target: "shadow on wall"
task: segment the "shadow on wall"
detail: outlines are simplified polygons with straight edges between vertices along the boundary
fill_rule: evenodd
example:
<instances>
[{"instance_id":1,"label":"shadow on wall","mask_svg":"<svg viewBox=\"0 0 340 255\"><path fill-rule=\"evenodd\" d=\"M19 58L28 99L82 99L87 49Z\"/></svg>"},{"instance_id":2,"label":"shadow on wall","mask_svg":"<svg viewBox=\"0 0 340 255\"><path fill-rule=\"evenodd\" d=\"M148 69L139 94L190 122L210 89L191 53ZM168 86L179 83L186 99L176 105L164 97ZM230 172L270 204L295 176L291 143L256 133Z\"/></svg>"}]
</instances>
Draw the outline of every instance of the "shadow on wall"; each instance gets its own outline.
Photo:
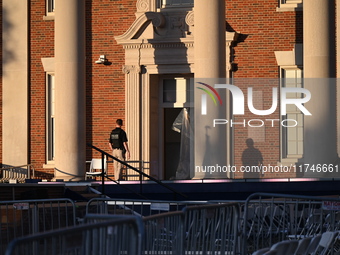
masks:
<instances>
[{"instance_id":1,"label":"shadow on wall","mask_svg":"<svg viewBox=\"0 0 340 255\"><path fill-rule=\"evenodd\" d=\"M244 173L244 178L260 178L262 174L261 173L260 171L263 164L263 158L262 154L260 150L254 147L254 142L252 138L247 138L246 141L247 148L243 151L242 156L242 164L248 171Z\"/></svg>"},{"instance_id":2,"label":"shadow on wall","mask_svg":"<svg viewBox=\"0 0 340 255\"><path fill-rule=\"evenodd\" d=\"M3 74L2 71L3 70L5 65L16 59L15 50L17 46L13 44L13 40L10 40L12 44L4 43L9 40L6 40L2 42L2 52L1 59L2 67L0 70L1 78ZM13 24L9 22L7 9L3 8L2 9L2 37L5 38L11 38L11 34L13 30Z\"/></svg>"}]
</instances>

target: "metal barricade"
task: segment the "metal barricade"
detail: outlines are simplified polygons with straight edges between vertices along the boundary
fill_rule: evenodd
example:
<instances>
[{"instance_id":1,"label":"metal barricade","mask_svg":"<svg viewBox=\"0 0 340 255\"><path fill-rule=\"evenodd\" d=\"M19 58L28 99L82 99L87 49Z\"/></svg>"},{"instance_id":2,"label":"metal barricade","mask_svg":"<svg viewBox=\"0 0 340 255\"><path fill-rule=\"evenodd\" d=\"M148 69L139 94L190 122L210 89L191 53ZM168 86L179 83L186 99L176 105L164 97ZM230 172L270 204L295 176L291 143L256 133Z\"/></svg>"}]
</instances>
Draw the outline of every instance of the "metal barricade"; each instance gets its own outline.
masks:
<instances>
[{"instance_id":1,"label":"metal barricade","mask_svg":"<svg viewBox=\"0 0 340 255\"><path fill-rule=\"evenodd\" d=\"M74 202L69 199L43 199L41 200L26 200L4 201L0 202L0 218L1 220L0 225L1 229L0 236L0 253L3 254L3 252L10 241L16 238L44 231L52 230L75 225L76 223L76 211Z\"/></svg>"},{"instance_id":2,"label":"metal barricade","mask_svg":"<svg viewBox=\"0 0 340 255\"><path fill-rule=\"evenodd\" d=\"M84 224L70 228L62 229L34 235L20 238L13 240L8 246L5 255L30 255L32 254L39 255L97 255L95 254L106 255L116 255L120 254L141 255L141 240L140 235L141 231L140 226L135 217L129 218L125 217L106 220L88 224Z\"/></svg>"},{"instance_id":3,"label":"metal barricade","mask_svg":"<svg viewBox=\"0 0 340 255\"><path fill-rule=\"evenodd\" d=\"M115 214L128 215L147 216L166 212L175 211L179 211L187 206L192 205L206 204L207 202L172 201L152 200L133 200L121 199L99 198L94 198L87 202L86 209L86 214Z\"/></svg>"},{"instance_id":4,"label":"metal barricade","mask_svg":"<svg viewBox=\"0 0 340 255\"><path fill-rule=\"evenodd\" d=\"M140 216L146 216L144 219L144 228L145 234L143 250L145 254L239 254L240 248L240 243L239 238L241 231L239 227L240 208L238 203L207 204L207 202L197 202L143 201L132 201L98 198L88 202L86 213L93 213L106 214L110 215L120 213L120 210L124 210L121 213L132 214ZM178 212L168 212L172 210ZM182 213L177 211L182 210ZM152 209L155 209L154 213Z\"/></svg>"},{"instance_id":5,"label":"metal barricade","mask_svg":"<svg viewBox=\"0 0 340 255\"><path fill-rule=\"evenodd\" d=\"M184 224L184 212L170 212L161 214L149 216L144 218L144 229L143 244L142 248L143 254L184 254L184 243L185 239Z\"/></svg>"},{"instance_id":6,"label":"metal barricade","mask_svg":"<svg viewBox=\"0 0 340 255\"><path fill-rule=\"evenodd\" d=\"M242 209L243 213L242 223L243 229L242 234L243 246L243 250L242 254L250 254L258 249L269 247L278 242L286 240L299 240L307 237L311 237L329 231L335 231L340 230L340 199L291 195L260 193L255 193L248 197Z\"/></svg>"},{"instance_id":7,"label":"metal barricade","mask_svg":"<svg viewBox=\"0 0 340 255\"><path fill-rule=\"evenodd\" d=\"M240 214L239 203L224 203L224 204L193 206L188 207L183 210L185 214L185 230L186 234L185 249L186 254L239 254L240 249L239 246L239 234L240 230L238 225Z\"/></svg>"}]
</instances>

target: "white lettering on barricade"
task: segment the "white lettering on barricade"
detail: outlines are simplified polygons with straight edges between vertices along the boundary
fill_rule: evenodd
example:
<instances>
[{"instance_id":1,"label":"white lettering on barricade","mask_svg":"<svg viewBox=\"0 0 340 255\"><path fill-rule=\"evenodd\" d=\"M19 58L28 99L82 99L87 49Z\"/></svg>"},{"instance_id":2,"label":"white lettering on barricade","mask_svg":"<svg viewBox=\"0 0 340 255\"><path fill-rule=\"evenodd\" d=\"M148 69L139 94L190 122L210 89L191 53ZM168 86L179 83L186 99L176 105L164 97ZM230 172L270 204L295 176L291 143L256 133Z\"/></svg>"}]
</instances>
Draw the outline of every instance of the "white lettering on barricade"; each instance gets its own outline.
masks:
<instances>
[{"instance_id":1,"label":"white lettering on barricade","mask_svg":"<svg viewBox=\"0 0 340 255\"><path fill-rule=\"evenodd\" d=\"M29 208L29 203L14 203L13 206L14 209L19 210L28 210Z\"/></svg>"},{"instance_id":2,"label":"white lettering on barricade","mask_svg":"<svg viewBox=\"0 0 340 255\"><path fill-rule=\"evenodd\" d=\"M151 203L150 205L150 209L153 210L168 211L169 211L170 207L171 206L167 203Z\"/></svg>"}]
</instances>

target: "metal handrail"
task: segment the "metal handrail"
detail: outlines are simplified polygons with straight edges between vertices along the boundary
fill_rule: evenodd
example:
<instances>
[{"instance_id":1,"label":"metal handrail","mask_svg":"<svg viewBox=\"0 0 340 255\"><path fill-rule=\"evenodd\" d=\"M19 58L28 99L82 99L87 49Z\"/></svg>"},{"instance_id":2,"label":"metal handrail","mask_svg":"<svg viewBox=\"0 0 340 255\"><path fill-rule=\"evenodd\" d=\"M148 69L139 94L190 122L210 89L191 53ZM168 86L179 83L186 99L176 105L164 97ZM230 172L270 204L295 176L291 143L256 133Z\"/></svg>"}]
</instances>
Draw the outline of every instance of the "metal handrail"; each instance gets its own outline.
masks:
<instances>
[{"instance_id":1,"label":"metal handrail","mask_svg":"<svg viewBox=\"0 0 340 255\"><path fill-rule=\"evenodd\" d=\"M151 162L140 160L126 160L125 162L129 164L133 164L138 163L140 171L145 172L145 170L150 169L149 167L146 167L143 165L148 164ZM143 180L141 175L129 175L127 170L125 176L127 178L124 180L129 180L129 177L139 177L138 180ZM105 162L109 163L113 163L115 161L113 160L108 160ZM87 161L87 163L89 163L92 161ZM138 179L131 179L133 180L137 180ZM109 174L108 176L110 176ZM123 174L122 176L124 176Z\"/></svg>"},{"instance_id":2,"label":"metal handrail","mask_svg":"<svg viewBox=\"0 0 340 255\"><path fill-rule=\"evenodd\" d=\"M102 193L104 194L104 189L105 185L104 181L105 177L105 172L103 171L104 167L104 156L106 156L115 160L128 168L153 181L165 188L173 192L174 193L175 201L176 199L176 195L179 195L185 198L187 198L188 197L184 194L180 192L165 184L161 181L141 171L136 168L117 158L108 153L89 143L86 144L93 149L94 149L102 154L102 190L103 192ZM141 186L141 188L143 183L141 179L140 184Z\"/></svg>"},{"instance_id":3,"label":"metal handrail","mask_svg":"<svg viewBox=\"0 0 340 255\"><path fill-rule=\"evenodd\" d=\"M10 170L10 176L11 174L10 178L13 178L13 170L19 168L27 167L27 178L30 179L31 177L31 168L32 170L32 175L34 176L32 176L34 179L35 175L35 171L33 165L34 164L23 164L25 165L13 166L9 166L0 168L1 171L8 170Z\"/></svg>"}]
</instances>

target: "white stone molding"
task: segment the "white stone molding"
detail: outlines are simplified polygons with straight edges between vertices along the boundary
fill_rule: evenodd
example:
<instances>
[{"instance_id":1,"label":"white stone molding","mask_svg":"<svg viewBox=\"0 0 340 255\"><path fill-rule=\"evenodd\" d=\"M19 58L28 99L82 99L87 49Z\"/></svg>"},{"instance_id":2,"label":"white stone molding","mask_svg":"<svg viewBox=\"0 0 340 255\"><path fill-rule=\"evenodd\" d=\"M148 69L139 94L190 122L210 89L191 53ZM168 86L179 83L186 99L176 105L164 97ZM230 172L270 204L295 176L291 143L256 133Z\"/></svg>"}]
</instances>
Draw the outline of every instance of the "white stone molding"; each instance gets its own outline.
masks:
<instances>
[{"instance_id":1,"label":"white stone molding","mask_svg":"<svg viewBox=\"0 0 340 255\"><path fill-rule=\"evenodd\" d=\"M189 11L186 16L185 19L187 25L190 26L194 26L194 11Z\"/></svg>"},{"instance_id":2,"label":"white stone molding","mask_svg":"<svg viewBox=\"0 0 340 255\"><path fill-rule=\"evenodd\" d=\"M142 75L141 79L143 85L145 84L141 90L141 94L138 96L142 98L142 103L141 101L142 106L141 113L143 117L143 122L141 123L142 137L142 141L149 141L147 142L142 142L141 145L141 155L142 159L149 162L151 161L150 156L150 122L151 116L150 109L151 105L150 100L151 95L150 94L150 86L146 86L150 84L150 75L151 74L147 73ZM155 131L153 135L157 134L156 133Z\"/></svg>"},{"instance_id":3,"label":"white stone molding","mask_svg":"<svg viewBox=\"0 0 340 255\"><path fill-rule=\"evenodd\" d=\"M130 40L137 39L136 36L141 34L149 24L151 20L153 26L157 27L161 27L164 26L165 22L164 16L160 13L152 12L146 12L144 13L138 17L136 19L132 25L130 27L123 35L117 36L115 38L119 45L120 44L124 44L124 42L129 42Z\"/></svg>"},{"instance_id":4,"label":"white stone molding","mask_svg":"<svg viewBox=\"0 0 340 255\"><path fill-rule=\"evenodd\" d=\"M275 55L277 62L278 66L302 66L303 58L303 49L302 44L297 44L293 47L295 48L291 51L275 51Z\"/></svg>"},{"instance_id":5,"label":"white stone molding","mask_svg":"<svg viewBox=\"0 0 340 255\"><path fill-rule=\"evenodd\" d=\"M172 8L162 10L162 12L151 12L150 0L139 0L137 3L137 12L136 19L124 34L115 37L117 43L121 45L125 51L125 64L122 70L125 75L125 82L126 96L125 100L126 118L126 128L128 136L132 160L141 160L150 162L151 175L157 178L162 178L163 173L158 171L161 169L161 153L157 150L154 139L160 139L159 127L150 121L153 120L158 108L156 100L159 83L156 81L158 75L165 74L194 74L194 14L193 10ZM233 32L226 32L226 46L227 62L232 60L230 47L237 37L237 33Z\"/></svg>"},{"instance_id":6,"label":"white stone molding","mask_svg":"<svg viewBox=\"0 0 340 255\"><path fill-rule=\"evenodd\" d=\"M53 72L54 74L55 70L55 61L54 57L50 57L52 58L41 58L41 59L43 66L45 72Z\"/></svg>"},{"instance_id":7,"label":"white stone molding","mask_svg":"<svg viewBox=\"0 0 340 255\"><path fill-rule=\"evenodd\" d=\"M141 115L140 110L140 100L141 102L140 93L140 67L135 65L129 65L122 67L125 74L125 96L126 100L125 102L126 130L129 142L129 147L131 156L131 160L140 160L140 146L141 142L140 133L140 124L141 126L140 119Z\"/></svg>"},{"instance_id":8,"label":"white stone molding","mask_svg":"<svg viewBox=\"0 0 340 255\"><path fill-rule=\"evenodd\" d=\"M185 19L185 21L187 25L187 34L189 35L193 33L194 29L193 30L194 24L194 11L189 11L186 16Z\"/></svg>"},{"instance_id":9,"label":"white stone molding","mask_svg":"<svg viewBox=\"0 0 340 255\"><path fill-rule=\"evenodd\" d=\"M150 5L150 1L146 0L138 0L136 4L137 10L137 12L145 12L150 11L149 9Z\"/></svg>"},{"instance_id":10,"label":"white stone molding","mask_svg":"<svg viewBox=\"0 0 340 255\"><path fill-rule=\"evenodd\" d=\"M137 7L137 11L136 15L137 17L142 14L146 12L155 12L156 10L156 1L154 0L137 0L136 7Z\"/></svg>"},{"instance_id":11,"label":"white stone molding","mask_svg":"<svg viewBox=\"0 0 340 255\"><path fill-rule=\"evenodd\" d=\"M134 65L127 65L123 66L123 69L122 69L125 74L127 74L134 73L132 74L140 73L141 71L141 70L140 66Z\"/></svg>"}]
</instances>

